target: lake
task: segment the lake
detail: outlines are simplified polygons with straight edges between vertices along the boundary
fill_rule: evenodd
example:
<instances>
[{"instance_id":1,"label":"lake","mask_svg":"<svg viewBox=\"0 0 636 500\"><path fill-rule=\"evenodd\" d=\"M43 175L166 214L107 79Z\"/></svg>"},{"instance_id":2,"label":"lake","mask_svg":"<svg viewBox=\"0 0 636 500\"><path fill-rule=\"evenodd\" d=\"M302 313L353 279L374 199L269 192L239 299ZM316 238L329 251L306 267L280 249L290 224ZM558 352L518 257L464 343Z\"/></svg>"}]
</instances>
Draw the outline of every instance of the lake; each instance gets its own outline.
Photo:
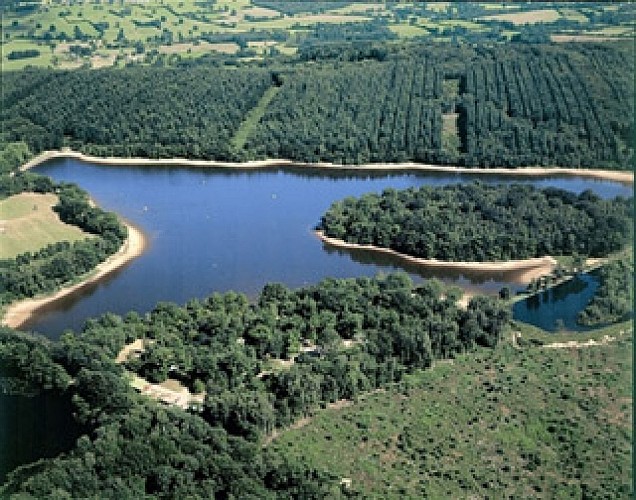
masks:
<instances>
[{"instance_id":1,"label":"lake","mask_svg":"<svg viewBox=\"0 0 636 500\"><path fill-rule=\"evenodd\" d=\"M505 285L515 292L523 287L518 272L469 272L408 266L384 254L328 248L313 233L313 228L330 205L336 200L391 188L399 189L424 185L444 185L478 180L488 183L522 182L541 187L552 186L579 192L589 189L604 197L631 196L632 187L613 182L569 177L523 178L445 173L332 171L306 168L275 168L252 170L92 165L73 159L56 159L39 166L35 171L59 181L74 182L86 190L105 209L115 211L141 228L149 238L149 247L143 255L107 278L44 308L22 329L33 329L55 340L66 328L79 329L85 320L108 311L121 314L131 310L147 313L160 301L173 301L181 304L194 297L202 298L214 292L233 290L255 297L267 282L281 282L293 288L315 283L326 277L354 277L404 269L416 280L434 277L472 291L495 293Z\"/></svg>"},{"instance_id":2,"label":"lake","mask_svg":"<svg viewBox=\"0 0 636 500\"><path fill-rule=\"evenodd\" d=\"M53 392L44 392L30 397L0 393L0 484L4 481L7 473L20 465L32 462L45 457L55 457L60 453L71 449L84 430L74 419L72 415L72 404L69 397L65 397Z\"/></svg>"},{"instance_id":3,"label":"lake","mask_svg":"<svg viewBox=\"0 0 636 500\"><path fill-rule=\"evenodd\" d=\"M148 236L150 245L142 256L99 282L85 287L79 292L47 306L24 329L33 329L55 340L66 328L78 330L86 319L108 311L123 314L131 310L150 311L158 301L185 302L194 297L204 297L216 291L236 290L254 298L266 282L281 282L293 288L315 283L326 277L348 277L369 275L403 269L417 280L434 277L472 291L495 293L506 284L514 291L524 288L517 273L469 273L404 265L389 256L366 251L351 251L326 247L311 231L331 203L342 198L390 188L398 189L424 185L444 185L478 180L489 183L523 182L540 187L552 186L579 192L589 189L604 197L632 196L632 187L612 182L568 177L524 178L438 173L397 173L336 171L302 168L251 170L102 166L84 163L71 159L57 159L40 166L35 170L59 181L75 182L89 192L102 207L116 212L140 227ZM70 449L81 430L72 420L70 402L45 394L32 398L0 395L0 444L3 448L0 477L15 466Z\"/></svg>"},{"instance_id":4,"label":"lake","mask_svg":"<svg viewBox=\"0 0 636 500\"><path fill-rule=\"evenodd\" d=\"M567 281L549 289L536 293L524 300L517 302L513 305L513 317L517 320L531 324L550 332L573 330L583 331L590 329L576 322L577 315L591 300L599 285L599 279L596 272L577 275Z\"/></svg>"}]
</instances>

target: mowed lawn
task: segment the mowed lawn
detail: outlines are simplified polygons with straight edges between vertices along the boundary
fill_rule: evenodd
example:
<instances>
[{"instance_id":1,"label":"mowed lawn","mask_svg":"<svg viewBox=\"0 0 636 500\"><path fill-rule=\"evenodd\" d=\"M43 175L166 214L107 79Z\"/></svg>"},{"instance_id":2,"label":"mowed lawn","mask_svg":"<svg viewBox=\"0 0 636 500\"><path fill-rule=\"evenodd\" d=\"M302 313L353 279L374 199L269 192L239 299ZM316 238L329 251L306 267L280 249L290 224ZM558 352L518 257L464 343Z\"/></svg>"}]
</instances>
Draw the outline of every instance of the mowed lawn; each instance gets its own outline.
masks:
<instances>
[{"instance_id":1,"label":"mowed lawn","mask_svg":"<svg viewBox=\"0 0 636 500\"><path fill-rule=\"evenodd\" d=\"M57 203L58 199L54 194L23 193L0 200L0 258L11 258L28 251L36 251L49 244L61 241L76 241L91 236L76 227L62 222L52 208Z\"/></svg>"}]
</instances>

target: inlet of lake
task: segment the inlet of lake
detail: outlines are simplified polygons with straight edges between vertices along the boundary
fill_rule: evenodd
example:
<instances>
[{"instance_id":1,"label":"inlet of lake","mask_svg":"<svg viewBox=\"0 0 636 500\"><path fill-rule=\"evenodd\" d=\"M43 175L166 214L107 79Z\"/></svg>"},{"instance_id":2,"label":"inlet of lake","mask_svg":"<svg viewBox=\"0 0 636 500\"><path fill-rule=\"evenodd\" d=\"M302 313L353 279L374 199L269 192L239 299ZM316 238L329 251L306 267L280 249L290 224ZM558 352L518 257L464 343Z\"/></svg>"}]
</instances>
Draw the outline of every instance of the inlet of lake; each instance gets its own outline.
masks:
<instances>
[{"instance_id":1,"label":"inlet of lake","mask_svg":"<svg viewBox=\"0 0 636 500\"><path fill-rule=\"evenodd\" d=\"M472 291L495 294L505 285L515 292L524 287L517 272L465 272L441 268L406 266L390 256L361 251L339 250L327 247L313 234L313 229L331 203L342 198L390 188L398 189L428 185L438 186L477 181L488 183L524 183L542 187L552 186L580 193L588 189L603 197L632 196L632 186L614 182L563 176L529 177L446 173L357 171L353 169L338 171L300 167L271 168L258 170L214 168L102 166L71 159L56 159L37 167L35 171L59 181L73 182L85 189L102 208L116 212L142 229L148 237L149 246L142 256L100 281L45 307L21 329L36 331L56 340L65 329L79 330L86 319L108 312L120 314L133 310L143 313L150 310L160 301L173 301L181 304L193 298L203 298L214 292L234 290L254 298L267 282L281 282L293 288L315 283L326 277L353 277L404 270L417 280L434 277ZM0 395L0 423L15 434L11 446L17 447L9 464L0 462L0 482L8 470L19 464L34 461L50 452L65 450L80 431L65 421L54 430L47 429L46 449L33 445L31 426L23 425L25 412L50 422L60 410L47 411L35 399L29 403L17 401L14 396Z\"/></svg>"}]
</instances>

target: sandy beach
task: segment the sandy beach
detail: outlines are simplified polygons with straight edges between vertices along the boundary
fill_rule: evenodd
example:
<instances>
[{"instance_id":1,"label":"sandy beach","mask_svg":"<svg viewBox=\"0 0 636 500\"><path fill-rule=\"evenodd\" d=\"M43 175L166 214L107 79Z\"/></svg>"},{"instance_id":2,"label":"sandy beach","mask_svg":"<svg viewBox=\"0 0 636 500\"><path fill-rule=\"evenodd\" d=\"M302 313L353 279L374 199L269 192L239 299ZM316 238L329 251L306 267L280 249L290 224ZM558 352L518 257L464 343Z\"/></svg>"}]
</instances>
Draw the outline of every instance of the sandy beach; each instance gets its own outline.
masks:
<instances>
[{"instance_id":1,"label":"sandy beach","mask_svg":"<svg viewBox=\"0 0 636 500\"><path fill-rule=\"evenodd\" d=\"M352 165L342 165L324 162L311 163L280 159L269 159L256 161L238 162L224 162L212 160L192 160L179 158L167 159L97 157L70 150L62 151L45 151L22 166L20 170L27 170L51 159L58 158L72 158L82 161L98 164L118 166L126 165L149 166L175 166L255 169L273 167L294 167L321 168L337 170L386 171L419 171L479 174L524 176L535 177L558 175L593 178L631 184L635 181L633 172L596 169L584 169L549 167L487 168L471 168L455 166L422 164L409 162L392 164L388 163Z\"/></svg>"},{"instance_id":2,"label":"sandy beach","mask_svg":"<svg viewBox=\"0 0 636 500\"><path fill-rule=\"evenodd\" d=\"M407 262L414 264L431 267L446 268L470 271L491 271L495 272L510 271L527 271L523 273L524 280L529 275L528 282L534 274L541 275L549 274L557 263L556 259L549 256L519 260L515 260L495 262L445 261L434 259L423 259L400 253L391 249L367 245L351 243L324 235L323 231L315 231L316 235L325 243L334 247L369 250L394 256Z\"/></svg>"},{"instance_id":3,"label":"sandy beach","mask_svg":"<svg viewBox=\"0 0 636 500\"><path fill-rule=\"evenodd\" d=\"M96 281L125 265L143 253L146 246L146 238L140 229L124 221L128 231L128 237L119 250L105 261L97 266L86 279L76 284L61 289L50 295L22 300L9 305L2 319L2 324L14 328L18 328L31 317L40 307L70 294L88 284Z\"/></svg>"}]
</instances>

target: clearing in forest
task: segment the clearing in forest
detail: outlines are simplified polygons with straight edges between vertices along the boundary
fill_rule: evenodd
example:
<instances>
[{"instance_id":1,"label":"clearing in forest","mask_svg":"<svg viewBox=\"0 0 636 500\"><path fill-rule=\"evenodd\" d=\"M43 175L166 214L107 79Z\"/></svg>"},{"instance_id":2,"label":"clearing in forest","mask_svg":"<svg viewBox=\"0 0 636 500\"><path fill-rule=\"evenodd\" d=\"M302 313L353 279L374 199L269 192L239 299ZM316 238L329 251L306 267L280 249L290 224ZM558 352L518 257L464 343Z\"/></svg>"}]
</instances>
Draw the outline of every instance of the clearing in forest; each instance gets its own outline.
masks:
<instances>
[{"instance_id":1,"label":"clearing in forest","mask_svg":"<svg viewBox=\"0 0 636 500\"><path fill-rule=\"evenodd\" d=\"M27 251L34 252L49 244L61 241L67 241L71 242L84 239L90 236L79 228L62 222L57 213L53 211L53 206L57 204L58 198L53 194L21 193L0 201L0 258L12 258Z\"/></svg>"},{"instance_id":2,"label":"clearing in forest","mask_svg":"<svg viewBox=\"0 0 636 500\"><path fill-rule=\"evenodd\" d=\"M459 155L460 153L461 142L459 134L458 123L459 113L446 113L442 115L442 149L449 153Z\"/></svg>"},{"instance_id":3,"label":"clearing in forest","mask_svg":"<svg viewBox=\"0 0 636 500\"><path fill-rule=\"evenodd\" d=\"M281 88L277 86L272 86L267 89L257 104L246 116L231 141L235 150L241 150L244 146L251 132L258 123L264 114L269 104Z\"/></svg>"}]
</instances>

